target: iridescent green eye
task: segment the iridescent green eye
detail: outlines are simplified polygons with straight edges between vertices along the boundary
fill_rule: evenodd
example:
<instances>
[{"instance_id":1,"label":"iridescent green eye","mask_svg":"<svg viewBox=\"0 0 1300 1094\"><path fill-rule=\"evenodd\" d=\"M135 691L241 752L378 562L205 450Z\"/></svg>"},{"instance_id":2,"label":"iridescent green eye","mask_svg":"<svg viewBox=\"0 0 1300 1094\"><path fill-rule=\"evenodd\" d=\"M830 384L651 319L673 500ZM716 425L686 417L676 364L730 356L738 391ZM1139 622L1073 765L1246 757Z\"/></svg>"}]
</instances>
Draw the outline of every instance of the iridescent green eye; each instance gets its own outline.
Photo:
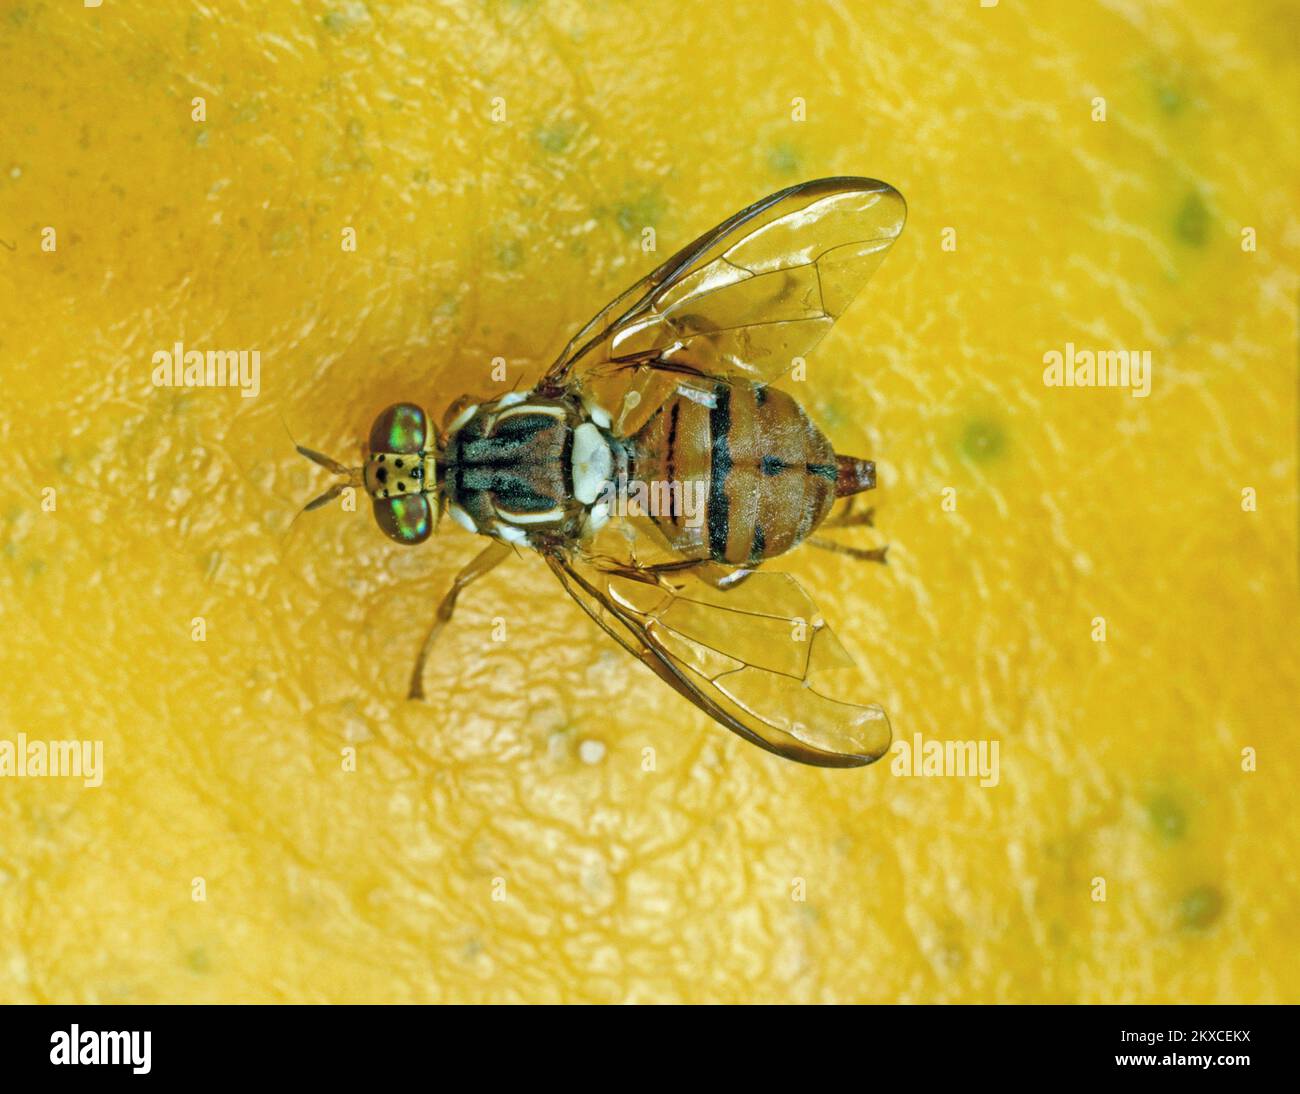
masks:
<instances>
[{"instance_id":1,"label":"iridescent green eye","mask_svg":"<svg viewBox=\"0 0 1300 1094\"><path fill-rule=\"evenodd\" d=\"M429 436L427 417L421 407L408 403L398 403L387 408L378 415L373 424L369 440L369 448L372 453L417 453L424 450Z\"/></svg>"},{"instance_id":2,"label":"iridescent green eye","mask_svg":"<svg viewBox=\"0 0 1300 1094\"><path fill-rule=\"evenodd\" d=\"M422 493L408 496L380 499L375 499L373 503L374 516L381 529L392 539L404 545L416 545L426 540L433 530L432 511L428 501Z\"/></svg>"}]
</instances>

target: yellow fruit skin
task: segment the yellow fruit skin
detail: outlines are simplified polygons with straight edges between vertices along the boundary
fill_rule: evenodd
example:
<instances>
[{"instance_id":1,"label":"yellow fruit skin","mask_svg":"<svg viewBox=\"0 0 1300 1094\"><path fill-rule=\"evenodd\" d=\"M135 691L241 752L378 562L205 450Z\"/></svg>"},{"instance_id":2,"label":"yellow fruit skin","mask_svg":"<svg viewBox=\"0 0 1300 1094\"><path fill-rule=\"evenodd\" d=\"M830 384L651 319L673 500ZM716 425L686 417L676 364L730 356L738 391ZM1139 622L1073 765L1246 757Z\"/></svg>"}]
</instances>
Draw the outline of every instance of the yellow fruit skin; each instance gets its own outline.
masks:
<instances>
[{"instance_id":1,"label":"yellow fruit skin","mask_svg":"<svg viewBox=\"0 0 1300 1094\"><path fill-rule=\"evenodd\" d=\"M801 5L795 15L743 2L725 25L707 5L228 3L207 14L180 0L134 5L9 4L0 8L0 347L5 478L0 486L0 736L102 740L105 782L0 778L0 1001L1297 1001L1297 649L1296 436L1297 78L1293 3L1245 3ZM404 703L405 674L438 596L479 545L446 521L432 543L406 552L339 505L289 521L329 477L296 456L286 435L351 463L376 411L402 398L440 412L461 393L491 394L493 357L526 386L588 315L652 265L736 209L793 181L831 174L876 175L906 194L910 224L873 282L812 359L798 395L838 449L878 460L876 542L892 544L888 568L803 550L789 560L874 683L898 735L999 741L1000 782L802 768L762 753L708 722L594 630L534 557L507 564L467 594L425 680L433 703ZM1043 355L1066 345L1151 350L1152 394L1044 387ZM176 344L260 351L260 392L153 387L151 356Z\"/></svg>"}]
</instances>

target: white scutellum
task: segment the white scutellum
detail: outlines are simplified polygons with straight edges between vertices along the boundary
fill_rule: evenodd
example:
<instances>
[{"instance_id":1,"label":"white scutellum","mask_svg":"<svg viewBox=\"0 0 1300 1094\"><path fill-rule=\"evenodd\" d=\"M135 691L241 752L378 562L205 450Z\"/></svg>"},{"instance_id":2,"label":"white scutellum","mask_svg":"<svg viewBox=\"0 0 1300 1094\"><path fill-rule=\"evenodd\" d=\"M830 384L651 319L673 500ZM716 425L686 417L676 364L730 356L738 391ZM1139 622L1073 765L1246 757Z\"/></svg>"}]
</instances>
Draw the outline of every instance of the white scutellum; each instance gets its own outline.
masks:
<instances>
[{"instance_id":1,"label":"white scutellum","mask_svg":"<svg viewBox=\"0 0 1300 1094\"><path fill-rule=\"evenodd\" d=\"M613 454L596 425L586 421L575 429L572 452L572 478L575 498L586 506L592 504L601 493L613 472Z\"/></svg>"}]
</instances>

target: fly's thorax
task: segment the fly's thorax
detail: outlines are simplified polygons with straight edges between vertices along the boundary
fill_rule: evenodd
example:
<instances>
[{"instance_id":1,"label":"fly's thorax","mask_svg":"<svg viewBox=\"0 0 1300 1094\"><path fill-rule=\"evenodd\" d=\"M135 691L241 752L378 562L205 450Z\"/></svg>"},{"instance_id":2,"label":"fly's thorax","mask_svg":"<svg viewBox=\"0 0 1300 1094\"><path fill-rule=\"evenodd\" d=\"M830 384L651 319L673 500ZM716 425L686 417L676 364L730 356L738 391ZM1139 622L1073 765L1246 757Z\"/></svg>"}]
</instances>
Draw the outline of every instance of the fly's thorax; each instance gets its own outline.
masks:
<instances>
[{"instance_id":1,"label":"fly's thorax","mask_svg":"<svg viewBox=\"0 0 1300 1094\"><path fill-rule=\"evenodd\" d=\"M539 537L569 539L579 537L618 471L617 444L609 432L609 417L568 392L555 396L520 391L489 402L460 401L448 411L443 459L443 483L449 516L464 528L520 544L531 543Z\"/></svg>"}]
</instances>

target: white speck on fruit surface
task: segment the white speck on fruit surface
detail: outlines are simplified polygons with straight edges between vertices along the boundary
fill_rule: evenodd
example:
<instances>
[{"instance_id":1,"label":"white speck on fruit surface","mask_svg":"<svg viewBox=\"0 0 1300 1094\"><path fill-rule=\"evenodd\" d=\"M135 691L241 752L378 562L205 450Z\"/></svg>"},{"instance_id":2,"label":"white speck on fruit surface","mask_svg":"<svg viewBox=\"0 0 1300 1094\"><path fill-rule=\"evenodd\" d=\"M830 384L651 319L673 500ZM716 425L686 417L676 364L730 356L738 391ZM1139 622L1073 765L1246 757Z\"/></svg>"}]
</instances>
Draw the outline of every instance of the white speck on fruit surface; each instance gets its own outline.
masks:
<instances>
[{"instance_id":1,"label":"white speck on fruit surface","mask_svg":"<svg viewBox=\"0 0 1300 1094\"><path fill-rule=\"evenodd\" d=\"M606 747L604 743L597 740L589 739L581 742L579 746L579 757L584 764L593 765L600 763L606 752Z\"/></svg>"}]
</instances>

